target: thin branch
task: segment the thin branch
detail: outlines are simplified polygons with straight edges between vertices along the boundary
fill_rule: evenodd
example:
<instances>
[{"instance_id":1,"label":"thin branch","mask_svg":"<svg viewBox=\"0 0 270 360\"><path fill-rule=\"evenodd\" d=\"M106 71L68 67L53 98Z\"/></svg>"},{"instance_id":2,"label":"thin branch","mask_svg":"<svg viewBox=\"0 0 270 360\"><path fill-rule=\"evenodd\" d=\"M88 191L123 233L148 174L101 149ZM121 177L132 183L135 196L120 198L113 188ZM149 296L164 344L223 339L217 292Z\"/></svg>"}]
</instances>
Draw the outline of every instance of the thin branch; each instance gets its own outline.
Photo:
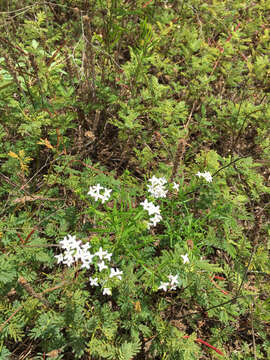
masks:
<instances>
[{"instance_id":1,"label":"thin branch","mask_svg":"<svg viewBox=\"0 0 270 360\"><path fill-rule=\"evenodd\" d=\"M247 155L240 157L232 161L228 164L222 167L215 172L212 176L212 177L216 176L219 172L237 162L238 162L238 161L248 157L250 157L250 155Z\"/></svg>"},{"instance_id":2,"label":"thin branch","mask_svg":"<svg viewBox=\"0 0 270 360\"><path fill-rule=\"evenodd\" d=\"M251 322L252 332L252 336L253 348L254 360L257 360L256 349L255 335L254 330L254 316L253 309L252 307L251 314ZM253 308L254 304L254 302L252 305Z\"/></svg>"},{"instance_id":3,"label":"thin branch","mask_svg":"<svg viewBox=\"0 0 270 360\"><path fill-rule=\"evenodd\" d=\"M45 307L49 308L50 306L49 302L45 299L43 298L41 294L35 292L33 288L31 286L27 281L28 280L24 279L21 275L21 277L19 277L18 282L28 293L30 295L36 298L45 305Z\"/></svg>"},{"instance_id":4,"label":"thin branch","mask_svg":"<svg viewBox=\"0 0 270 360\"><path fill-rule=\"evenodd\" d=\"M2 323L0 327L0 333L1 333L5 326L18 312L23 309L23 305L22 305L18 307L9 318Z\"/></svg>"}]
</instances>

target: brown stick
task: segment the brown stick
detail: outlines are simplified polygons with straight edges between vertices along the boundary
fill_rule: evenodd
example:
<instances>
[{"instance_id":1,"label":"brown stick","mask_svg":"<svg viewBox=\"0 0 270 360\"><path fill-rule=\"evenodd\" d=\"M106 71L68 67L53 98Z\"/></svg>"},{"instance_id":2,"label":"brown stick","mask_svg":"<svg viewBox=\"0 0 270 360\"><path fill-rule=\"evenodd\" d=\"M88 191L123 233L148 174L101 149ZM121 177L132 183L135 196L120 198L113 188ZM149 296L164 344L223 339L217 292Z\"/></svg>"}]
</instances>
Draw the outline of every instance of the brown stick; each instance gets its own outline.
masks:
<instances>
[{"instance_id":1,"label":"brown stick","mask_svg":"<svg viewBox=\"0 0 270 360\"><path fill-rule=\"evenodd\" d=\"M50 288L44 290L41 294L45 294L46 293L51 292L60 288L69 283L67 282L69 281L64 281L60 283L60 284Z\"/></svg>"},{"instance_id":2,"label":"brown stick","mask_svg":"<svg viewBox=\"0 0 270 360\"><path fill-rule=\"evenodd\" d=\"M1 333L6 324L16 315L19 311L23 309L23 305L22 305L18 307L8 319L4 321L0 327L0 333Z\"/></svg>"},{"instance_id":3,"label":"brown stick","mask_svg":"<svg viewBox=\"0 0 270 360\"><path fill-rule=\"evenodd\" d=\"M21 277L19 277L18 282L30 295L36 298L44 304L47 308L51 306L50 305L48 301L41 296L41 294L35 292L33 288L31 286L27 281L28 280L24 279L21 275Z\"/></svg>"}]
</instances>

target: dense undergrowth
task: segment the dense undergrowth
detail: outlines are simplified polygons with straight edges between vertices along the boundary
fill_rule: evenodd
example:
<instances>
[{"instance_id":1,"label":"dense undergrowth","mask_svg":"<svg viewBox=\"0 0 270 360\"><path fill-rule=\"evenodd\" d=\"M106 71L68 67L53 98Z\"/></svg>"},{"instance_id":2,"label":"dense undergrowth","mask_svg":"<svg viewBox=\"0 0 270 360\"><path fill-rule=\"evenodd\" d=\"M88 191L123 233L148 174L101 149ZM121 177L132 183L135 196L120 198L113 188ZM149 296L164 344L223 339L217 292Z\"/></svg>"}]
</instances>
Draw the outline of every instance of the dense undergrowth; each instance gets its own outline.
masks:
<instances>
[{"instance_id":1,"label":"dense undergrowth","mask_svg":"<svg viewBox=\"0 0 270 360\"><path fill-rule=\"evenodd\" d=\"M0 3L0 180L1 217L0 228L0 359L186 359L270 359L269 232L269 170L270 68L269 64L270 42L270 1L203 1L199 0L181 1L59 0L55 1L5 0Z\"/></svg>"}]
</instances>

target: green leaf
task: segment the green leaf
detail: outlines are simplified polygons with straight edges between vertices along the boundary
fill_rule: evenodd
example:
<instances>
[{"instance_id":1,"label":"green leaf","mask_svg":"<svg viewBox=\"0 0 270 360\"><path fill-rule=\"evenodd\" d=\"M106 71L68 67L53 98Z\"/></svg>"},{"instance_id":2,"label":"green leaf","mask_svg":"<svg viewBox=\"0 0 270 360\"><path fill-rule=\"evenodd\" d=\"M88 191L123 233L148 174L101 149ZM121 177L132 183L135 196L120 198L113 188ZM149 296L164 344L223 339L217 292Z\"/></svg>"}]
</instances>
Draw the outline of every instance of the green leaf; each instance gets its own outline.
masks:
<instances>
[{"instance_id":1,"label":"green leaf","mask_svg":"<svg viewBox=\"0 0 270 360\"><path fill-rule=\"evenodd\" d=\"M139 340L137 338L136 342L132 342L130 343L126 341L122 344L120 349L119 350L119 360L132 360L133 357L139 352L141 348L141 344Z\"/></svg>"}]
</instances>

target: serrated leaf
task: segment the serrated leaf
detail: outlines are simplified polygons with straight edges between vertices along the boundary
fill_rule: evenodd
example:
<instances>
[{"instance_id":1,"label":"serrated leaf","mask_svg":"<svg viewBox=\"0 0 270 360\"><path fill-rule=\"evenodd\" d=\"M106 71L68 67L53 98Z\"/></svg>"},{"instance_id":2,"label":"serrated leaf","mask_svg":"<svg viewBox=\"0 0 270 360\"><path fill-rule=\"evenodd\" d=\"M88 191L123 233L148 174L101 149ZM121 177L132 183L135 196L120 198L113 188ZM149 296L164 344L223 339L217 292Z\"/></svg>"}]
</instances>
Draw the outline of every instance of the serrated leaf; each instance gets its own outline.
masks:
<instances>
[{"instance_id":1,"label":"serrated leaf","mask_svg":"<svg viewBox=\"0 0 270 360\"><path fill-rule=\"evenodd\" d=\"M126 341L122 344L120 349L119 350L119 360L132 360L135 355L140 351L141 345L138 339L136 342L129 343Z\"/></svg>"}]
</instances>

